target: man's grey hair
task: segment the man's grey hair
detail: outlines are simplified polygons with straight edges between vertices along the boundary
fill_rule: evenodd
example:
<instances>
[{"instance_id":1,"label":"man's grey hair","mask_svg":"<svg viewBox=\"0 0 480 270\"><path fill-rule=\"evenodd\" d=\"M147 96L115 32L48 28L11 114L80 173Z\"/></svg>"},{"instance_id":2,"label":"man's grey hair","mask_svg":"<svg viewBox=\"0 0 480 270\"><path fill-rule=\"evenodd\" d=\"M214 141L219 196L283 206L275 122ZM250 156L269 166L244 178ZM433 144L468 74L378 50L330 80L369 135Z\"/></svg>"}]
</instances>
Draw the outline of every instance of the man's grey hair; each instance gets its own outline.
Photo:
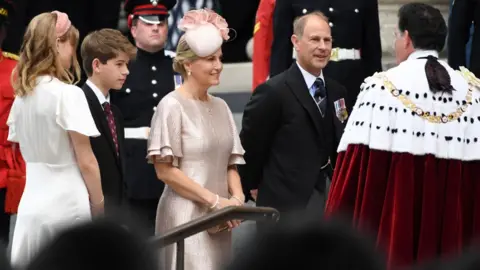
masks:
<instances>
[{"instance_id":1,"label":"man's grey hair","mask_svg":"<svg viewBox=\"0 0 480 270\"><path fill-rule=\"evenodd\" d=\"M315 11L295 18L293 25L293 32L296 36L301 37L302 37L307 20L311 17L316 17L321 19L328 23L329 23L329 20L327 16L323 13L319 11Z\"/></svg>"}]
</instances>

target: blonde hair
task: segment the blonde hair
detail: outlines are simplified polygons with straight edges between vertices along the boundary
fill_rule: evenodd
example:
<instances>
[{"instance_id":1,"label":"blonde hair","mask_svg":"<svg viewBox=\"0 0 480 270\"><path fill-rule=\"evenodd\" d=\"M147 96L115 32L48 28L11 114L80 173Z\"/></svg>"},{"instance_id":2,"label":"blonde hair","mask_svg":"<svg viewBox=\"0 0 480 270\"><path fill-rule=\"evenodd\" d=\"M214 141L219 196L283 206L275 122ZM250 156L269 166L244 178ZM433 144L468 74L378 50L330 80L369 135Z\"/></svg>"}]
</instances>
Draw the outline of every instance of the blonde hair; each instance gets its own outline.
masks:
<instances>
[{"instance_id":1,"label":"blonde hair","mask_svg":"<svg viewBox=\"0 0 480 270\"><path fill-rule=\"evenodd\" d=\"M93 74L92 63L97 58L102 64L106 64L107 61L116 57L122 52L127 54L130 60L132 60L136 57L137 49L119 30L105 28L88 34L84 39L81 46L81 55L83 68L88 77Z\"/></svg>"},{"instance_id":2,"label":"blonde hair","mask_svg":"<svg viewBox=\"0 0 480 270\"><path fill-rule=\"evenodd\" d=\"M43 13L34 17L27 27L20 53L20 58L15 69L12 73L12 83L14 90L16 96L25 96L31 93L37 84L36 80L38 76L47 75L55 77L64 82L69 84L76 83L80 78L80 67L76 55L76 49L78 45L79 33L77 29L72 25L64 35L59 38L60 42L68 41L75 48L72 58L72 65L73 73L63 68L58 54L56 48L57 39L56 34L56 27L57 15L53 13Z\"/></svg>"},{"instance_id":3,"label":"blonde hair","mask_svg":"<svg viewBox=\"0 0 480 270\"><path fill-rule=\"evenodd\" d=\"M176 51L176 55L173 61L173 70L178 73L185 79L187 76L187 72L185 68L185 63L193 61L199 58L191 49L186 41L185 37L186 36L182 35L179 40Z\"/></svg>"}]
</instances>

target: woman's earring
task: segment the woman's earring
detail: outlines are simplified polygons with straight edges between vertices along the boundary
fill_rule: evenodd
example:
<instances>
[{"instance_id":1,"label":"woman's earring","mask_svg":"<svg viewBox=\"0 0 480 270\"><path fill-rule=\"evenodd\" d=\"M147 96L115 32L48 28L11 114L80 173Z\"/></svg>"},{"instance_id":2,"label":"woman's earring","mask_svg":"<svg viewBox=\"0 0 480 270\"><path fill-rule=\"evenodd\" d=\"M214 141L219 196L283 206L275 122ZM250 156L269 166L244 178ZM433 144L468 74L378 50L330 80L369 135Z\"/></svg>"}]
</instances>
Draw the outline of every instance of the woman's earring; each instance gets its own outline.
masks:
<instances>
[{"instance_id":1,"label":"woman's earring","mask_svg":"<svg viewBox=\"0 0 480 270\"><path fill-rule=\"evenodd\" d=\"M187 72L188 77L189 76L191 75L191 71L189 69Z\"/></svg>"}]
</instances>

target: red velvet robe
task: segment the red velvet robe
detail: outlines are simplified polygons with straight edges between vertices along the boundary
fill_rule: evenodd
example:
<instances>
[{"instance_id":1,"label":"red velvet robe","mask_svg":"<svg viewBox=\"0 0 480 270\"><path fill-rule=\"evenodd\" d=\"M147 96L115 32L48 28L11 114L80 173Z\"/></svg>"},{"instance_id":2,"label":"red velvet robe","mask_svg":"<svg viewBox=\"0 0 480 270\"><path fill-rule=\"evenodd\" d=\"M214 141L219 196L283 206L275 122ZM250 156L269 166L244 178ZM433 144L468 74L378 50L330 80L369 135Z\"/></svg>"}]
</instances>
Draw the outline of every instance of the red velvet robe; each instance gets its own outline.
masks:
<instances>
[{"instance_id":1,"label":"red velvet robe","mask_svg":"<svg viewBox=\"0 0 480 270\"><path fill-rule=\"evenodd\" d=\"M339 147L339 153L326 208L327 217L341 215L362 232L373 233L378 249L387 255L389 267L407 266L444 256L457 255L480 234L480 98L478 90L474 85L479 83L471 80L472 92L471 105L468 101L468 84L462 75L448 68L455 91L453 95L431 94L423 69L425 61L412 56L397 67L382 74L378 74L365 81ZM425 111L447 114L466 103L468 108L461 116L445 123L433 123L421 117L403 103L397 94L388 87L385 78L409 100ZM414 56L425 55L433 52L417 52Z\"/></svg>"}]
</instances>

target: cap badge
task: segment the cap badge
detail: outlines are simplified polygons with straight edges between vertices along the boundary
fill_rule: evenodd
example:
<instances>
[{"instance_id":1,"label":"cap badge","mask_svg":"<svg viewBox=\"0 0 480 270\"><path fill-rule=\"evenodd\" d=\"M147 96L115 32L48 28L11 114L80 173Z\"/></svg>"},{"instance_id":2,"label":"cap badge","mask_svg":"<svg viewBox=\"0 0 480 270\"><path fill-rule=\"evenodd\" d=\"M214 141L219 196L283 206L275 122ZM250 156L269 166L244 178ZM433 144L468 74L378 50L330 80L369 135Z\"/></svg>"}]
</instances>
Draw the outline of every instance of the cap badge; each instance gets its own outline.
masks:
<instances>
[{"instance_id":1,"label":"cap badge","mask_svg":"<svg viewBox=\"0 0 480 270\"><path fill-rule=\"evenodd\" d=\"M8 14L8 10L4 8L0 8L0 15L2 16L6 16L7 18Z\"/></svg>"}]
</instances>

